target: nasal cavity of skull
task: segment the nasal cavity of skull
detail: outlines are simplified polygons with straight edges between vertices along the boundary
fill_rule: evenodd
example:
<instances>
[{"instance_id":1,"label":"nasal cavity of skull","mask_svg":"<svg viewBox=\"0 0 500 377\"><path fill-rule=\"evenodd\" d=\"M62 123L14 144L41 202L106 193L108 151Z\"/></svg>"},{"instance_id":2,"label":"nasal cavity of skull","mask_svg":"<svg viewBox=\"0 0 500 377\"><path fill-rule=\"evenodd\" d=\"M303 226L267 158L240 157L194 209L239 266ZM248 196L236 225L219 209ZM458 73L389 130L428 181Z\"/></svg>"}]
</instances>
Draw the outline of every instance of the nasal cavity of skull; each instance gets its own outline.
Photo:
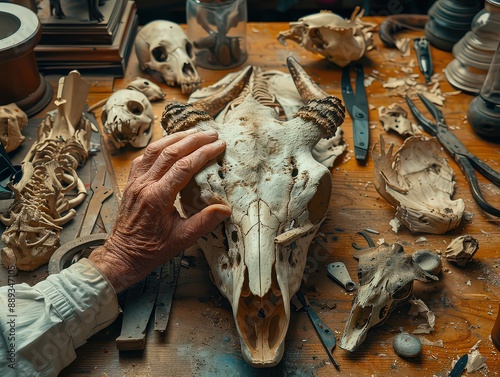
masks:
<instances>
[{"instance_id":1,"label":"nasal cavity of skull","mask_svg":"<svg viewBox=\"0 0 500 377\"><path fill-rule=\"evenodd\" d=\"M160 62L164 62L167 61L169 55L163 46L161 46L154 48L152 51L152 55L156 61Z\"/></svg>"},{"instance_id":2,"label":"nasal cavity of skull","mask_svg":"<svg viewBox=\"0 0 500 377\"><path fill-rule=\"evenodd\" d=\"M248 346L254 349L257 349L257 340L267 338L268 346L271 350L279 345L286 331L286 321L282 321L286 317L283 299L277 283L277 279L273 271L273 280L272 287L262 298L254 295L250 295L246 297L240 296L240 302L237 319L242 335L245 339ZM262 331L268 331L268 334L262 334Z\"/></svg>"},{"instance_id":3,"label":"nasal cavity of skull","mask_svg":"<svg viewBox=\"0 0 500 377\"><path fill-rule=\"evenodd\" d=\"M185 62L183 65L182 71L185 75L189 76L193 76L195 71L191 63L189 62Z\"/></svg>"},{"instance_id":4,"label":"nasal cavity of skull","mask_svg":"<svg viewBox=\"0 0 500 377\"><path fill-rule=\"evenodd\" d=\"M131 113L135 115L140 115L142 114L144 110L144 106L140 103L136 101L128 101L127 104L127 110Z\"/></svg>"}]
</instances>

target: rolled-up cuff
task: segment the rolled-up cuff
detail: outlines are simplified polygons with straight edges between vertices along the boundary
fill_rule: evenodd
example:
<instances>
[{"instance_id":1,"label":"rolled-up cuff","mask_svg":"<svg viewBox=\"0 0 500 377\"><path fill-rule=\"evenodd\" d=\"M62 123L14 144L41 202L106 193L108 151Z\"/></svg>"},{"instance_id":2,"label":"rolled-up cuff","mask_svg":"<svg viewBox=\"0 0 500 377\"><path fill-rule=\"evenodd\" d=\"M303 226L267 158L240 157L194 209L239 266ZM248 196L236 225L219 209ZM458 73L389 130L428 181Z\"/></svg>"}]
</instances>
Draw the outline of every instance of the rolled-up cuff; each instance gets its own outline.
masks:
<instances>
[{"instance_id":1,"label":"rolled-up cuff","mask_svg":"<svg viewBox=\"0 0 500 377\"><path fill-rule=\"evenodd\" d=\"M63 318L71 334L75 348L81 346L89 337L113 322L119 314L119 308L117 296L113 287L95 266L87 259L83 259L64 270L59 274L49 276L46 280L36 284L36 289L43 291L61 317Z\"/></svg>"}]
</instances>

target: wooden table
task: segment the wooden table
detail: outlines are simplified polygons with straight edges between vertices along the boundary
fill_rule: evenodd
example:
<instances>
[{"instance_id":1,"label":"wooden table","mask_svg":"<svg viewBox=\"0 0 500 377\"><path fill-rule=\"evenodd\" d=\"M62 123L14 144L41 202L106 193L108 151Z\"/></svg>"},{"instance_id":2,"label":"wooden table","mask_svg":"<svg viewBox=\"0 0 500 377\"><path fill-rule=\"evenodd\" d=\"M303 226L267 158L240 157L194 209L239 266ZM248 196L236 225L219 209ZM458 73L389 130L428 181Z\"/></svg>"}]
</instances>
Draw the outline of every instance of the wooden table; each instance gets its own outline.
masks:
<instances>
[{"instance_id":1,"label":"wooden table","mask_svg":"<svg viewBox=\"0 0 500 377\"><path fill-rule=\"evenodd\" d=\"M414 284L414 296L423 300L436 315L435 331L423 337L431 344L442 342L442 346L424 345L422 354L415 359L405 360L394 354L391 339L402 329L411 333L423 319L409 317L407 304L395 310L384 325L369 332L367 340L352 354L337 347L334 354L342 370L337 372L329 360L304 312L293 312L286 340L286 350L282 362L276 367L265 370L256 370L248 366L243 360L230 306L210 281L207 264L200 249L193 248L185 252L194 258L195 265L181 271L168 329L162 337L149 328L146 349L142 352L117 352L114 341L119 333L121 318L112 325L94 336L77 351L78 359L63 371L62 376L237 376L311 376L447 376L453 360L467 352L480 340L479 351L488 358L486 363L492 375L500 374L500 357L489 337L499 307L500 289L499 219L487 215L475 204L463 175L457 165L450 160L457 184L454 198L463 198L473 218L445 235L413 234L404 228L395 234L389 224L395 212L378 194L373 185L373 161L370 156L366 165L358 164L353 156L351 120L348 116L343 127L345 140L349 145L346 153L337 160L333 169L333 193L326 221L320 228L325 247L316 242L311 245L309 255L318 267L309 274L309 283L317 290L309 294L313 309L335 332L339 340L349 315L354 292L349 294L327 277L325 265L334 261L344 261L355 281L357 262L352 256L352 242L363 242L357 232L366 228L376 229L381 234L374 236L375 241L382 239L389 243L400 242L409 254L423 248L442 253L453 238L468 233L479 241L480 248L472 262L461 268L443 259L444 269L438 282ZM285 47L276 41L277 32L289 29L287 23L248 24L248 64L286 71L286 57L292 54L325 91L341 98L340 82L341 70L321 57L309 52L292 42ZM443 112L449 125L454 126L453 131L470 150L494 168L500 171L500 146L479 138L467 123L465 114L472 97L466 93L447 97ZM367 75L375 69L387 77L407 77L400 69L415 57L413 49L409 58L401 57L399 51L385 48L375 34L375 46L362 60ZM125 77L117 80L89 77L92 87L88 100L89 106L106 97L113 91L123 88L136 76L149 77L139 70L136 57L133 53ZM108 142L119 189L124 187L131 161L144 151L125 148L116 152ZM380 81L376 81L366 88L370 105L377 107L395 102L405 103L402 97L391 97ZM187 100L179 89L163 86L167 96L165 101L153 104L156 117L153 139L160 139L162 131L159 122L166 102ZM386 140L401 145L403 140L398 134L385 132L378 119L377 111L370 110L372 146L382 133ZM435 72L440 72L452 58L451 54L432 48ZM493 204L500 208L500 189L481 179L481 186ZM204 86L211 84L229 72L199 69ZM440 82L443 93L454 91L443 76ZM422 236L427 240L422 243L415 241ZM381 17L370 20L381 23ZM408 36L422 35L412 31ZM420 73L417 66L413 73Z\"/></svg>"}]
</instances>

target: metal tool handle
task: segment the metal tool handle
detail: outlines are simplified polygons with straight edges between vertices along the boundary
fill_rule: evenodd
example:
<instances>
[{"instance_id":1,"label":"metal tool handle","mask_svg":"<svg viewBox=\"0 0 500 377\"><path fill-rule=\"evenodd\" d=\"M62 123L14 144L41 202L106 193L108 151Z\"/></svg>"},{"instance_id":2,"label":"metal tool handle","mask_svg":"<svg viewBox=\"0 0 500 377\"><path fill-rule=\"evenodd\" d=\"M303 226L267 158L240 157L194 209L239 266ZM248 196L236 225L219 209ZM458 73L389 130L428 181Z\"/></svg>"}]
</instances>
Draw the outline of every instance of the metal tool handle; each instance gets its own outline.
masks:
<instances>
[{"instance_id":1,"label":"metal tool handle","mask_svg":"<svg viewBox=\"0 0 500 377\"><path fill-rule=\"evenodd\" d=\"M419 38L414 38L414 46L417 56L419 62L419 66L421 71L424 76L426 82L430 82L431 77L433 73L433 66L432 59L429 46L429 41L424 37Z\"/></svg>"},{"instance_id":2,"label":"metal tool handle","mask_svg":"<svg viewBox=\"0 0 500 377\"><path fill-rule=\"evenodd\" d=\"M353 92L350 80L350 67L349 65L343 68L341 81L342 93L346 107L352 119L354 148L356 161L365 161L367 157L369 146L369 122L368 105L366 93L364 85L364 72L362 64L354 64L353 66L356 73L356 93Z\"/></svg>"},{"instance_id":3,"label":"metal tool handle","mask_svg":"<svg viewBox=\"0 0 500 377\"><path fill-rule=\"evenodd\" d=\"M339 365L333 356L332 351L336 344L336 338L334 333L318 316L314 311L310 305L307 299L301 291L300 288L296 293L296 297L298 298L312 323L315 330L332 363L336 369L339 369Z\"/></svg>"},{"instance_id":4,"label":"metal tool handle","mask_svg":"<svg viewBox=\"0 0 500 377\"><path fill-rule=\"evenodd\" d=\"M346 267L344 263L340 262L335 262L327 265L327 275L343 287L347 291L352 291L356 288L356 284L352 280Z\"/></svg>"},{"instance_id":5,"label":"metal tool handle","mask_svg":"<svg viewBox=\"0 0 500 377\"><path fill-rule=\"evenodd\" d=\"M468 157L456 153L455 158L456 162L458 163L465 175L469 184L474 199L481 209L490 214L494 216L500 217L500 209L498 209L489 204L483 196L479 186L479 183L475 174L475 171Z\"/></svg>"},{"instance_id":6,"label":"metal tool handle","mask_svg":"<svg viewBox=\"0 0 500 377\"><path fill-rule=\"evenodd\" d=\"M475 167L477 171L497 186L500 187L500 173L492 168L482 161L476 156L472 155L473 156L467 156L469 160L470 163Z\"/></svg>"},{"instance_id":7,"label":"metal tool handle","mask_svg":"<svg viewBox=\"0 0 500 377\"><path fill-rule=\"evenodd\" d=\"M336 338L334 332L323 322L308 304L305 309L319 337L321 342L326 350L331 361L336 368L339 369L339 365L332 355L332 351L336 344Z\"/></svg>"}]
</instances>

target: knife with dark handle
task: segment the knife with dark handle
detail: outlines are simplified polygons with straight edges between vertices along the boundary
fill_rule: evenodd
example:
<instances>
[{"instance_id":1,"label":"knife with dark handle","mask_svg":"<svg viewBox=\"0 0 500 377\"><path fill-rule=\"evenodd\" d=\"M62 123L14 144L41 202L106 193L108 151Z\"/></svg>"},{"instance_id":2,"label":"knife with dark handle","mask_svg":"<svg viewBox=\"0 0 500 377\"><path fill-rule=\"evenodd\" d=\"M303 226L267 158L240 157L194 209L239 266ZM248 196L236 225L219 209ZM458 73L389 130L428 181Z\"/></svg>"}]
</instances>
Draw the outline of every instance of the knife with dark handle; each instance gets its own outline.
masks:
<instances>
[{"instance_id":1,"label":"knife with dark handle","mask_svg":"<svg viewBox=\"0 0 500 377\"><path fill-rule=\"evenodd\" d=\"M468 361L468 354L463 354L465 355L461 356L449 374L448 377L460 377L465 369L467 365Z\"/></svg>"}]
</instances>

